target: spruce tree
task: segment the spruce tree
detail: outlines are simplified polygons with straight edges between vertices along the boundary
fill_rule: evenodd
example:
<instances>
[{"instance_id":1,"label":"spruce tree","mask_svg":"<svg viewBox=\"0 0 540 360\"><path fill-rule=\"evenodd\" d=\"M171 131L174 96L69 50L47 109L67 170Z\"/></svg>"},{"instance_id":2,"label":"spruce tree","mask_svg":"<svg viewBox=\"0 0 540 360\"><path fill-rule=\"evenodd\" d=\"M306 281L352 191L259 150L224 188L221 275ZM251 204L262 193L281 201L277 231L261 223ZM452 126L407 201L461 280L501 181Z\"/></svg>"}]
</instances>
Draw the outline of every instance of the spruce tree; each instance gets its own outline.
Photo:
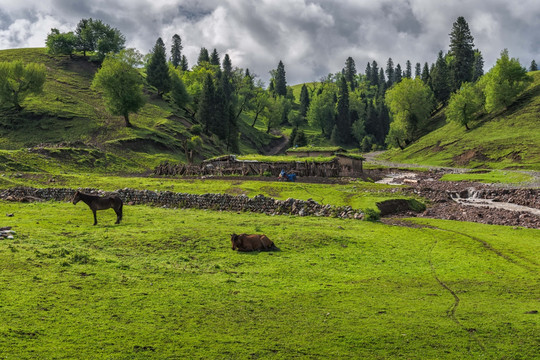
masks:
<instances>
[{"instance_id":1,"label":"spruce tree","mask_svg":"<svg viewBox=\"0 0 540 360\"><path fill-rule=\"evenodd\" d=\"M346 81L350 84L351 90L352 91L354 91L356 87L356 75L357 73L354 60L352 57L348 57L345 63L344 74Z\"/></svg>"},{"instance_id":2,"label":"spruce tree","mask_svg":"<svg viewBox=\"0 0 540 360\"><path fill-rule=\"evenodd\" d=\"M199 66L203 64L203 62L209 62L210 60L209 54L207 49L203 47L200 50L200 52L198 58L197 63Z\"/></svg>"},{"instance_id":3,"label":"spruce tree","mask_svg":"<svg viewBox=\"0 0 540 360\"><path fill-rule=\"evenodd\" d=\"M448 68L445 60L443 56L443 52L440 51L433 71L431 75L432 81L432 89L436 100L442 103L446 103L450 96L451 91L450 84L450 80Z\"/></svg>"},{"instance_id":4,"label":"spruce tree","mask_svg":"<svg viewBox=\"0 0 540 360\"><path fill-rule=\"evenodd\" d=\"M538 69L538 67L536 61L533 59L531 62L529 69L529 71L537 71Z\"/></svg>"},{"instance_id":5,"label":"spruce tree","mask_svg":"<svg viewBox=\"0 0 540 360\"><path fill-rule=\"evenodd\" d=\"M349 92L347 82L344 76L341 76L339 84L339 88L337 104L336 108L337 112L336 117L337 135L337 141L345 143L349 142L350 137L351 133L351 128L349 106Z\"/></svg>"},{"instance_id":6,"label":"spruce tree","mask_svg":"<svg viewBox=\"0 0 540 360\"><path fill-rule=\"evenodd\" d=\"M222 65L223 71L225 73L229 76L229 80L232 76L232 63L230 58L228 54L225 54Z\"/></svg>"},{"instance_id":7,"label":"spruce tree","mask_svg":"<svg viewBox=\"0 0 540 360\"><path fill-rule=\"evenodd\" d=\"M405 78L412 78L412 65L410 61L408 59L406 62L406 69L404 75Z\"/></svg>"},{"instance_id":8,"label":"spruce tree","mask_svg":"<svg viewBox=\"0 0 540 360\"><path fill-rule=\"evenodd\" d=\"M167 63L165 46L162 39L158 38L154 47L149 61L146 68L147 80L148 84L155 87L159 96L162 96L164 92L170 91L170 82L169 69Z\"/></svg>"},{"instance_id":9,"label":"spruce tree","mask_svg":"<svg viewBox=\"0 0 540 360\"><path fill-rule=\"evenodd\" d=\"M221 66L220 65L220 60L219 55L216 49L217 48L214 48L210 56L210 57L209 61L211 65Z\"/></svg>"},{"instance_id":10,"label":"spruce tree","mask_svg":"<svg viewBox=\"0 0 540 360\"><path fill-rule=\"evenodd\" d=\"M429 66L427 62L425 62L421 75L421 80L425 83L423 84L428 84L430 81L430 71Z\"/></svg>"},{"instance_id":11,"label":"spruce tree","mask_svg":"<svg viewBox=\"0 0 540 360\"><path fill-rule=\"evenodd\" d=\"M481 52L477 49L474 54L475 59L473 68L473 72L472 81L475 82L479 80L484 74L484 68L483 70L484 62L483 57Z\"/></svg>"},{"instance_id":12,"label":"spruce tree","mask_svg":"<svg viewBox=\"0 0 540 360\"><path fill-rule=\"evenodd\" d=\"M372 83L372 71L370 63L368 62L364 73L365 75L365 77L368 83Z\"/></svg>"},{"instance_id":13,"label":"spruce tree","mask_svg":"<svg viewBox=\"0 0 540 360\"><path fill-rule=\"evenodd\" d=\"M387 62L386 70L387 82L387 88L389 88L393 85L395 80L394 69L394 64L391 58L389 58Z\"/></svg>"},{"instance_id":14,"label":"spruce tree","mask_svg":"<svg viewBox=\"0 0 540 360\"><path fill-rule=\"evenodd\" d=\"M420 63L418 63L420 62L416 63L415 70L415 78L420 77L421 77L422 67Z\"/></svg>"},{"instance_id":15,"label":"spruce tree","mask_svg":"<svg viewBox=\"0 0 540 360\"><path fill-rule=\"evenodd\" d=\"M275 93L279 96L287 96L286 75L284 65L282 61L280 60L277 67L275 74L274 83L274 87Z\"/></svg>"},{"instance_id":16,"label":"spruce tree","mask_svg":"<svg viewBox=\"0 0 540 360\"><path fill-rule=\"evenodd\" d=\"M371 71L372 75L371 80L372 85L374 85L376 86L381 84L380 79L380 77L378 65L376 61L373 61L371 65ZM384 73L383 75L383 80L384 78Z\"/></svg>"},{"instance_id":17,"label":"spruce tree","mask_svg":"<svg viewBox=\"0 0 540 360\"><path fill-rule=\"evenodd\" d=\"M453 25L452 31L450 34L450 49L449 53L453 58L450 69L452 78L451 87L452 85L451 91L458 90L463 82L471 82L473 74L474 56L474 39L471 33L468 25L464 17L460 16Z\"/></svg>"},{"instance_id":18,"label":"spruce tree","mask_svg":"<svg viewBox=\"0 0 540 360\"><path fill-rule=\"evenodd\" d=\"M400 64L397 64L397 65L394 72L394 83L398 83L402 81L403 75L402 70Z\"/></svg>"},{"instance_id":19,"label":"spruce tree","mask_svg":"<svg viewBox=\"0 0 540 360\"><path fill-rule=\"evenodd\" d=\"M305 118L307 114L309 107L310 100L309 95L307 88L305 84L302 85L300 96L300 113L303 118Z\"/></svg>"},{"instance_id":20,"label":"spruce tree","mask_svg":"<svg viewBox=\"0 0 540 360\"><path fill-rule=\"evenodd\" d=\"M174 67L177 68L180 64L182 58L181 56L181 52L183 48L179 34L175 34L172 38L171 55L171 62Z\"/></svg>"},{"instance_id":21,"label":"spruce tree","mask_svg":"<svg viewBox=\"0 0 540 360\"><path fill-rule=\"evenodd\" d=\"M182 55L181 60L179 66L182 71L188 71L189 68L187 59L185 55Z\"/></svg>"},{"instance_id":22,"label":"spruce tree","mask_svg":"<svg viewBox=\"0 0 540 360\"><path fill-rule=\"evenodd\" d=\"M215 111L214 107L215 101L215 89L213 81L212 76L208 73L205 78L203 83L203 87L199 99L198 106L198 110L196 114L196 119L199 123L203 125L205 132L209 132L210 130L214 128L214 119Z\"/></svg>"}]
</instances>

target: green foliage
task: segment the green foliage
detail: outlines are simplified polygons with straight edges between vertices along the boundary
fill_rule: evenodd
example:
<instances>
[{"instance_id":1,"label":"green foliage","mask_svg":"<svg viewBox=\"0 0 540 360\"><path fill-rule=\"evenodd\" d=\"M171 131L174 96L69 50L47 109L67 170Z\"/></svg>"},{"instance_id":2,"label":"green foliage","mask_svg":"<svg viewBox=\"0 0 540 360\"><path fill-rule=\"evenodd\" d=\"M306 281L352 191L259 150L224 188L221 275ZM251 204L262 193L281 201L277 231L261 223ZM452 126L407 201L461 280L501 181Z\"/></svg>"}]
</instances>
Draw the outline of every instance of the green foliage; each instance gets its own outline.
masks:
<instances>
[{"instance_id":1,"label":"green foliage","mask_svg":"<svg viewBox=\"0 0 540 360\"><path fill-rule=\"evenodd\" d=\"M336 113L337 139L334 139L333 144L345 143L349 143L351 139L351 123L349 107L349 94L347 82L344 76L342 76L339 81L338 101L336 105Z\"/></svg>"},{"instance_id":2,"label":"green foliage","mask_svg":"<svg viewBox=\"0 0 540 360\"><path fill-rule=\"evenodd\" d=\"M266 126L266 132L269 133L271 129L278 127L282 123L284 114L287 116L290 111L291 107L289 100L282 96L276 96L268 99L268 104L265 112L265 116L263 120Z\"/></svg>"},{"instance_id":3,"label":"green foliage","mask_svg":"<svg viewBox=\"0 0 540 360\"><path fill-rule=\"evenodd\" d=\"M532 80L527 74L527 70L523 68L517 59L509 57L508 50L506 49L501 52L501 56L497 61L495 66L481 79L481 83L484 88L486 102L485 107L488 112L493 112L509 106L515 99L528 85Z\"/></svg>"},{"instance_id":4,"label":"green foliage","mask_svg":"<svg viewBox=\"0 0 540 360\"><path fill-rule=\"evenodd\" d=\"M401 147L401 140L407 144L414 140L419 136L419 132L424 129L430 116L433 106L433 94L430 88L419 79L404 79L386 92L385 101L392 116L393 121L390 125L390 132L387 138L390 145L395 141Z\"/></svg>"},{"instance_id":5,"label":"green foliage","mask_svg":"<svg viewBox=\"0 0 540 360\"><path fill-rule=\"evenodd\" d=\"M103 63L101 68L96 74L92 83L92 87L102 91L105 101L107 109L114 115L123 115L127 128L132 126L129 120L129 114L138 112L143 106L145 102L142 91L142 79L138 71L133 67L131 63L125 60L121 57L107 57Z\"/></svg>"},{"instance_id":6,"label":"green foliage","mask_svg":"<svg viewBox=\"0 0 540 360\"><path fill-rule=\"evenodd\" d=\"M511 107L500 112L495 116L491 114L484 114L477 118L468 131L461 124L450 122L431 132L409 146L403 151L390 151L383 157L398 162L441 166L476 167L498 169L519 169L540 170L540 134L537 130L540 126L540 119L537 114L540 106L540 71L530 74L535 80L515 101ZM433 122L439 121L434 117Z\"/></svg>"},{"instance_id":7,"label":"green foliage","mask_svg":"<svg viewBox=\"0 0 540 360\"><path fill-rule=\"evenodd\" d=\"M535 71L539 70L538 69L538 66L535 60L533 59L531 62L529 69L530 72Z\"/></svg>"},{"instance_id":8,"label":"green foliage","mask_svg":"<svg viewBox=\"0 0 540 360\"><path fill-rule=\"evenodd\" d=\"M364 211L364 220L373 222L381 220L380 219L380 214L377 210L369 208Z\"/></svg>"},{"instance_id":9,"label":"green foliage","mask_svg":"<svg viewBox=\"0 0 540 360\"><path fill-rule=\"evenodd\" d=\"M196 116L197 121L204 126L205 131L210 131L215 128L215 110L214 112L215 104L215 89L213 80L211 75L208 72L205 77L201 94L199 99L198 106L198 110Z\"/></svg>"},{"instance_id":10,"label":"green foliage","mask_svg":"<svg viewBox=\"0 0 540 360\"><path fill-rule=\"evenodd\" d=\"M301 89L299 101L300 101L300 113L303 118L306 118L310 103L309 93L305 84L303 84Z\"/></svg>"},{"instance_id":11,"label":"green foliage","mask_svg":"<svg viewBox=\"0 0 540 360\"><path fill-rule=\"evenodd\" d=\"M77 49L83 52L85 57L87 52L96 52L95 59L99 61L102 61L108 53L117 53L124 49L125 39L124 35L119 30L108 25L99 20L90 19L81 19L76 28L75 33L78 39L77 44Z\"/></svg>"},{"instance_id":12,"label":"green foliage","mask_svg":"<svg viewBox=\"0 0 540 360\"><path fill-rule=\"evenodd\" d=\"M151 54L148 64L146 66L146 80L148 84L155 87L159 96L162 96L163 93L169 91L171 87L171 78L169 74L169 67L167 64L165 46L162 39L158 38Z\"/></svg>"},{"instance_id":13,"label":"green foliage","mask_svg":"<svg viewBox=\"0 0 540 360\"><path fill-rule=\"evenodd\" d=\"M205 63L209 63L210 61L210 59L208 51L205 47L202 47L200 50L197 62L198 67L199 66L204 66Z\"/></svg>"},{"instance_id":14,"label":"green foliage","mask_svg":"<svg viewBox=\"0 0 540 360\"><path fill-rule=\"evenodd\" d=\"M52 28L46 39L46 45L48 49L49 53L53 54L66 55L71 55L75 49L78 40L73 32L61 33L56 28Z\"/></svg>"},{"instance_id":15,"label":"green foliage","mask_svg":"<svg viewBox=\"0 0 540 360\"><path fill-rule=\"evenodd\" d=\"M22 61L17 60L12 62L0 62L0 106L5 107L15 107L16 110L21 110L21 102L30 94L38 94L42 92L46 77L46 71L45 66L41 64L31 63L25 65Z\"/></svg>"},{"instance_id":16,"label":"green foliage","mask_svg":"<svg viewBox=\"0 0 540 360\"><path fill-rule=\"evenodd\" d=\"M474 120L475 116L483 109L484 99L481 89L474 84L468 83L463 83L460 89L456 92L452 94L445 113L448 120L453 121L469 129L468 125L470 121Z\"/></svg>"},{"instance_id":17,"label":"green foliage","mask_svg":"<svg viewBox=\"0 0 540 360\"><path fill-rule=\"evenodd\" d=\"M334 98L336 94L335 87L333 86L326 86L320 93L312 98L310 106L307 115L309 125L320 129L323 135L329 137L334 126L335 112L335 107Z\"/></svg>"},{"instance_id":18,"label":"green foliage","mask_svg":"<svg viewBox=\"0 0 540 360\"><path fill-rule=\"evenodd\" d=\"M170 97L173 102L178 108L182 109L191 101L190 96L182 79L182 76L179 70L172 65L169 67L170 89Z\"/></svg>"}]
</instances>

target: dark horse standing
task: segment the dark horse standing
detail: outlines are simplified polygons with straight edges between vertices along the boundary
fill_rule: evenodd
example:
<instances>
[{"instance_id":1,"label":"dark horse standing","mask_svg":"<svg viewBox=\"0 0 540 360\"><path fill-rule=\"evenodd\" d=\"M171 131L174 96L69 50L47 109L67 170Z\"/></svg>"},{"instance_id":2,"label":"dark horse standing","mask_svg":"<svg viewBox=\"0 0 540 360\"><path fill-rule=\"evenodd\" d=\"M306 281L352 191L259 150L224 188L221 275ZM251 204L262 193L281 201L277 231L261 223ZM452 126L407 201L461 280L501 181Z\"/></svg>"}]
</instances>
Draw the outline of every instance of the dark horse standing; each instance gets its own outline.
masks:
<instances>
[{"instance_id":1,"label":"dark horse standing","mask_svg":"<svg viewBox=\"0 0 540 360\"><path fill-rule=\"evenodd\" d=\"M123 203L121 199L116 195L112 195L100 197L101 196L87 194L77 191L74 196L72 201L75 206L81 200L89 206L93 213L94 219L94 225L98 224L97 223L96 210L103 210L113 208L117 216L117 220L114 224L119 224L122 219L122 215Z\"/></svg>"}]
</instances>

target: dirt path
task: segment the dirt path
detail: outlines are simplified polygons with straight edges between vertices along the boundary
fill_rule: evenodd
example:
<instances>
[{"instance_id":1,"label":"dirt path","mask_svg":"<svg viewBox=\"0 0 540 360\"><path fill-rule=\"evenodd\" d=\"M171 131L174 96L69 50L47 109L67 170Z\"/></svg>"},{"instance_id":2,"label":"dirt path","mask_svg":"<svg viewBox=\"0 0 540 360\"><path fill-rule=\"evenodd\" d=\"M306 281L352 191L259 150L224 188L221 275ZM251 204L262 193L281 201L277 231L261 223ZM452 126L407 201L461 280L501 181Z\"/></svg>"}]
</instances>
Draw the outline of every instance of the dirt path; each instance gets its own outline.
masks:
<instances>
[{"instance_id":1,"label":"dirt path","mask_svg":"<svg viewBox=\"0 0 540 360\"><path fill-rule=\"evenodd\" d=\"M286 149L288 145L289 140L288 136L282 135L278 142L275 144L269 149L265 155L276 155L282 153Z\"/></svg>"}]
</instances>

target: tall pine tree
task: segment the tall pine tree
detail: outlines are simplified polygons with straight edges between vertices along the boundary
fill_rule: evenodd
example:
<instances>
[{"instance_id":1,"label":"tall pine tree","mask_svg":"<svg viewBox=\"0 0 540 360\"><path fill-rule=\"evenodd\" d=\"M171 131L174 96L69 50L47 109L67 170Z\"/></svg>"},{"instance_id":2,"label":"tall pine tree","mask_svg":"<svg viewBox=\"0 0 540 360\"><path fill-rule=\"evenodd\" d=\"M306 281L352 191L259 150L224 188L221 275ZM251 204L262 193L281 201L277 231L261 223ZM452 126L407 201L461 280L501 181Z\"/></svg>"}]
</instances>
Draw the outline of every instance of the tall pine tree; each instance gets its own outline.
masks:
<instances>
[{"instance_id":1,"label":"tall pine tree","mask_svg":"<svg viewBox=\"0 0 540 360\"><path fill-rule=\"evenodd\" d=\"M280 60L277 67L275 74L274 83L274 90L277 96L286 96L287 94L287 90L286 75L284 65L282 61Z\"/></svg>"},{"instance_id":2,"label":"tall pine tree","mask_svg":"<svg viewBox=\"0 0 540 360\"><path fill-rule=\"evenodd\" d=\"M180 65L181 59L181 52L183 48L180 36L178 34L174 34L172 38L171 55L171 61L172 65L176 68Z\"/></svg>"},{"instance_id":3,"label":"tall pine tree","mask_svg":"<svg viewBox=\"0 0 540 360\"><path fill-rule=\"evenodd\" d=\"M406 62L406 69L404 75L405 78L412 78L412 65L410 61L408 59Z\"/></svg>"},{"instance_id":4,"label":"tall pine tree","mask_svg":"<svg viewBox=\"0 0 540 360\"><path fill-rule=\"evenodd\" d=\"M182 55L181 60L179 65L182 71L188 71L189 68L187 59L185 55Z\"/></svg>"},{"instance_id":5,"label":"tall pine tree","mask_svg":"<svg viewBox=\"0 0 540 360\"><path fill-rule=\"evenodd\" d=\"M352 57L348 57L345 63L344 74L346 81L350 84L351 90L352 91L354 91L356 87L356 75L357 73L354 60Z\"/></svg>"},{"instance_id":6,"label":"tall pine tree","mask_svg":"<svg viewBox=\"0 0 540 360\"><path fill-rule=\"evenodd\" d=\"M529 69L529 71L537 71L538 69L538 67L536 61L533 59L531 62Z\"/></svg>"},{"instance_id":7,"label":"tall pine tree","mask_svg":"<svg viewBox=\"0 0 540 360\"><path fill-rule=\"evenodd\" d=\"M479 80L484 74L484 68L483 70L484 62L483 57L481 52L477 49L474 53L475 61L474 60L473 72L472 81L475 82Z\"/></svg>"},{"instance_id":8,"label":"tall pine tree","mask_svg":"<svg viewBox=\"0 0 540 360\"><path fill-rule=\"evenodd\" d=\"M198 105L198 109L196 115L196 119L199 123L203 125L204 129L207 133L215 128L215 124L216 122L214 118L215 112L215 89L213 80L211 74L207 73L203 83L203 87L200 95Z\"/></svg>"},{"instance_id":9,"label":"tall pine tree","mask_svg":"<svg viewBox=\"0 0 540 360\"><path fill-rule=\"evenodd\" d=\"M300 96L300 113L303 118L305 118L307 114L307 112L309 108L310 99L309 98L309 94L307 88L305 84L302 85Z\"/></svg>"},{"instance_id":10,"label":"tall pine tree","mask_svg":"<svg viewBox=\"0 0 540 360\"><path fill-rule=\"evenodd\" d=\"M165 46L162 39L158 38L154 47L149 61L146 68L147 80L148 84L155 87L159 96L162 96L164 92L170 91L170 82L169 69L167 64L166 55L166 51Z\"/></svg>"},{"instance_id":11,"label":"tall pine tree","mask_svg":"<svg viewBox=\"0 0 540 360\"><path fill-rule=\"evenodd\" d=\"M436 100L442 103L446 103L450 96L451 91L450 84L450 80L448 68L442 51L440 51L433 71L431 74L432 82L432 89Z\"/></svg>"},{"instance_id":12,"label":"tall pine tree","mask_svg":"<svg viewBox=\"0 0 540 360\"><path fill-rule=\"evenodd\" d=\"M473 72L473 67L475 59L474 54L474 39L470 31L468 24L464 18L465 17L460 16L453 25L450 35L450 49L449 54L452 56L453 60L450 67L450 71L452 79L451 86L452 86L451 91L458 90L463 82L469 82L472 80Z\"/></svg>"},{"instance_id":13,"label":"tall pine tree","mask_svg":"<svg viewBox=\"0 0 540 360\"><path fill-rule=\"evenodd\" d=\"M421 77L422 68L420 63L418 63L420 62L416 63L415 68L415 78L420 77Z\"/></svg>"},{"instance_id":14,"label":"tall pine tree","mask_svg":"<svg viewBox=\"0 0 540 360\"><path fill-rule=\"evenodd\" d=\"M203 64L205 62L210 62L210 59L208 51L205 47L200 48L200 52L198 58L197 63L199 66Z\"/></svg>"},{"instance_id":15,"label":"tall pine tree","mask_svg":"<svg viewBox=\"0 0 540 360\"><path fill-rule=\"evenodd\" d=\"M210 61L209 59L210 64L218 66L220 66L220 60L219 55L216 48L214 48L210 56Z\"/></svg>"},{"instance_id":16,"label":"tall pine tree","mask_svg":"<svg viewBox=\"0 0 540 360\"><path fill-rule=\"evenodd\" d=\"M394 82L397 83L401 82L403 75L402 71L401 66L400 64L397 64L394 73Z\"/></svg>"},{"instance_id":17,"label":"tall pine tree","mask_svg":"<svg viewBox=\"0 0 540 360\"><path fill-rule=\"evenodd\" d=\"M393 61L390 57L387 62L386 70L387 84L387 88L389 88L393 85L395 80L394 65Z\"/></svg>"},{"instance_id":18,"label":"tall pine tree","mask_svg":"<svg viewBox=\"0 0 540 360\"><path fill-rule=\"evenodd\" d=\"M336 110L337 110L336 118L337 134L337 142L348 143L350 140L351 132L351 128L349 106L349 92L347 82L344 76L341 76L339 84L338 97Z\"/></svg>"}]
</instances>

